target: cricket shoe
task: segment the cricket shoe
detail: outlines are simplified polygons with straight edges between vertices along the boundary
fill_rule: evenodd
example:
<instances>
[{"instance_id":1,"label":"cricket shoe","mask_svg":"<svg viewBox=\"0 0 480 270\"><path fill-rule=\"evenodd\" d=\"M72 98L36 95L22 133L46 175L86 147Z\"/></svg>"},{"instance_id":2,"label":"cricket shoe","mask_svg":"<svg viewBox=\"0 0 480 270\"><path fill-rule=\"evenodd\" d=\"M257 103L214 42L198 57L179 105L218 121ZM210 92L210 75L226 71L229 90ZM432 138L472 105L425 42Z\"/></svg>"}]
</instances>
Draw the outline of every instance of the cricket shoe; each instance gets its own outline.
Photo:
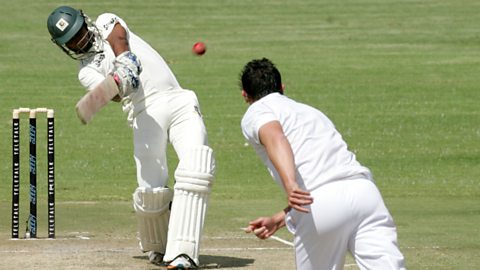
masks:
<instances>
[{"instance_id":1,"label":"cricket shoe","mask_svg":"<svg viewBox=\"0 0 480 270\"><path fill-rule=\"evenodd\" d=\"M149 251L147 255L148 255L148 260L149 258L150 263L157 265L162 265L163 261L164 254L153 251Z\"/></svg>"},{"instance_id":2,"label":"cricket shoe","mask_svg":"<svg viewBox=\"0 0 480 270\"><path fill-rule=\"evenodd\" d=\"M183 270L196 269L197 267L195 263L186 255L182 254L177 257L172 261L168 264L167 269L172 270Z\"/></svg>"}]
</instances>

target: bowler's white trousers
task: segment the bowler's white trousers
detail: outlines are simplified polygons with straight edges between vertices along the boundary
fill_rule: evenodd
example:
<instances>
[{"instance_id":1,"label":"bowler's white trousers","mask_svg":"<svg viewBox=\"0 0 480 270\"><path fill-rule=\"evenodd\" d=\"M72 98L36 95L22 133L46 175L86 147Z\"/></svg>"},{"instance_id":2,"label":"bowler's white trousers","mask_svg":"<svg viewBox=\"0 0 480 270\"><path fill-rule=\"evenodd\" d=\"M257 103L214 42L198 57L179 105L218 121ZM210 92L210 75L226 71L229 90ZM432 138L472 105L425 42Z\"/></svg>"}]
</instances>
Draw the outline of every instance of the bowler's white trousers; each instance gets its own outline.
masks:
<instances>
[{"instance_id":1,"label":"bowler's white trousers","mask_svg":"<svg viewBox=\"0 0 480 270\"><path fill-rule=\"evenodd\" d=\"M156 100L133 119L134 154L137 170L137 181L139 187L148 187L153 188L166 186L168 183L168 173L166 153L167 153L167 142L171 142L180 160L187 151L194 146L201 145L207 145L207 135L205 126L200 113L200 109L197 97L193 91L180 89L160 93L155 96Z\"/></svg>"},{"instance_id":2,"label":"bowler's white trousers","mask_svg":"<svg viewBox=\"0 0 480 270\"><path fill-rule=\"evenodd\" d=\"M363 179L345 180L328 183L311 192L314 201L310 208L310 213L306 214L293 210L288 213L286 219L288 229L295 235L296 266L298 270L324 270L343 269L345 261L346 252L350 251L360 269L371 270L405 269L404 258L398 247L396 228L392 218L386 207L376 186L372 181Z\"/></svg>"}]
</instances>

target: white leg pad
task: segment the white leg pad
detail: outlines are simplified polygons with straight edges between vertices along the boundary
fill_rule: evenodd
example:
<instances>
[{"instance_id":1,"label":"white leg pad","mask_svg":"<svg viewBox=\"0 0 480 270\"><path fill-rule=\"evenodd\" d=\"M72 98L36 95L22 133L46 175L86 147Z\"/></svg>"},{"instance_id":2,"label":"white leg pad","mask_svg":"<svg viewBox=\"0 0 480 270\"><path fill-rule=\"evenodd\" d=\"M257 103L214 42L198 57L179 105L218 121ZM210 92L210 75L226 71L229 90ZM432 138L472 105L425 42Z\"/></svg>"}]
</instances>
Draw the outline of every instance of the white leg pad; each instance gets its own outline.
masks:
<instances>
[{"instance_id":1,"label":"white leg pad","mask_svg":"<svg viewBox=\"0 0 480 270\"><path fill-rule=\"evenodd\" d=\"M171 215L168 234L168 242L164 261L168 262L173 260L177 257L182 254L188 255L195 264L199 266L199 244L208 204L208 197L214 180L215 166L215 161L212 149L207 146L197 146L190 151L179 163L178 167L175 173L174 199L172 204Z\"/></svg>"},{"instance_id":2,"label":"white leg pad","mask_svg":"<svg viewBox=\"0 0 480 270\"><path fill-rule=\"evenodd\" d=\"M173 197L173 191L167 187L154 188L138 187L133 195L134 208L136 213L139 233L140 247L144 252L153 251L164 254L165 252L167 241L167 235L170 212L169 208Z\"/></svg>"}]
</instances>

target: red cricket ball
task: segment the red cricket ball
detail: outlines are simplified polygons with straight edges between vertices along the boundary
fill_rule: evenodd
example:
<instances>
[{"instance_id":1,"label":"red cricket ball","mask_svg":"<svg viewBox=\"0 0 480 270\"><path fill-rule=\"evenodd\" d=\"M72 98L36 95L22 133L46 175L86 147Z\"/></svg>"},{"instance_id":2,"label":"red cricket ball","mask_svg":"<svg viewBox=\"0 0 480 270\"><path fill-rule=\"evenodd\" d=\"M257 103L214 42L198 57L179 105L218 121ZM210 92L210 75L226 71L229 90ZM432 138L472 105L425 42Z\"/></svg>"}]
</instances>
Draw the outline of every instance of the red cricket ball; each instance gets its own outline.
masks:
<instances>
[{"instance_id":1,"label":"red cricket ball","mask_svg":"<svg viewBox=\"0 0 480 270\"><path fill-rule=\"evenodd\" d=\"M193 45L192 50L192 52L197 55L201 56L202 55L206 52L206 47L205 43L201 42L197 42Z\"/></svg>"}]
</instances>

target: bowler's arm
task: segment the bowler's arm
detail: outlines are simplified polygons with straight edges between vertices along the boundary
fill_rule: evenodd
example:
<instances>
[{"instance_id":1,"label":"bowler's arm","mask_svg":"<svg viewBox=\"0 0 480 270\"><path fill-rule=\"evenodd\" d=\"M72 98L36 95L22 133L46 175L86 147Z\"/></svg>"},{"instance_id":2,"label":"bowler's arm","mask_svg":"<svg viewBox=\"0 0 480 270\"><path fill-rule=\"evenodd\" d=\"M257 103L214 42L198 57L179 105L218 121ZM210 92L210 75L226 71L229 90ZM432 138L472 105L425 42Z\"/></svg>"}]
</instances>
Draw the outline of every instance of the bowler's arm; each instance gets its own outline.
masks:
<instances>
[{"instance_id":1,"label":"bowler's arm","mask_svg":"<svg viewBox=\"0 0 480 270\"><path fill-rule=\"evenodd\" d=\"M305 205L311 204L313 201L308 192L300 189L296 181L296 170L294 160L294 155L290 144L283 131L281 124L277 121L272 121L263 125L259 130L259 135L260 143L265 147L268 157L277 171L287 194L289 206L299 211L308 213L310 211L306 208L302 206Z\"/></svg>"}]
</instances>

